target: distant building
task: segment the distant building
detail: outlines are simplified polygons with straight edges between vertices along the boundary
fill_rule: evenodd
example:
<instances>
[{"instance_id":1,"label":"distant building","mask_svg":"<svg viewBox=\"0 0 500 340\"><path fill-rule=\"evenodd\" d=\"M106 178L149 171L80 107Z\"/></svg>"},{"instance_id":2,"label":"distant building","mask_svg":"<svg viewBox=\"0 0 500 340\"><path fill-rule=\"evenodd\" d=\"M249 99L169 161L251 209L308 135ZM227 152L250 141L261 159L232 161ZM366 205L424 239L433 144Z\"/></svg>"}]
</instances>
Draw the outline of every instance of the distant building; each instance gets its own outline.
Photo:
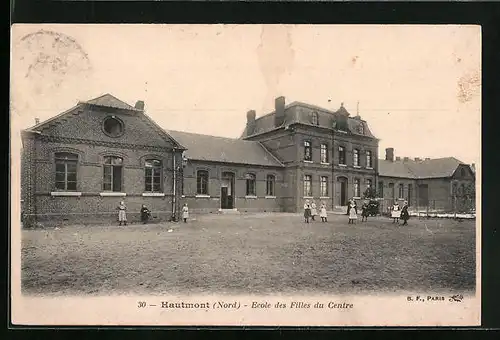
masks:
<instances>
[{"instance_id":1,"label":"distant building","mask_svg":"<svg viewBox=\"0 0 500 340\"><path fill-rule=\"evenodd\" d=\"M163 129L144 113L144 103L140 101L131 106L108 94L89 101L83 102L55 117L23 131L22 180L22 204L26 224L46 220L78 222L109 221L116 218L115 208L121 199L125 199L130 219L138 219L140 204L147 204L156 220L167 220L176 215L182 203L187 203L194 214L236 210L244 212L266 211L299 212L306 199L325 202L330 210L339 210L352 198L362 198L367 188L377 190L385 200L407 199L414 208L419 205L444 210L456 209L460 189L474 182L474 172L471 167L453 158L426 160L394 159L394 149L387 149L385 160L378 160L378 139L372 134L366 121L358 115L352 117L342 104L336 112L297 101L286 105L284 97L276 98L274 111L257 119L255 111L248 111L246 127L239 139L204 135Z\"/></svg>"}]
</instances>

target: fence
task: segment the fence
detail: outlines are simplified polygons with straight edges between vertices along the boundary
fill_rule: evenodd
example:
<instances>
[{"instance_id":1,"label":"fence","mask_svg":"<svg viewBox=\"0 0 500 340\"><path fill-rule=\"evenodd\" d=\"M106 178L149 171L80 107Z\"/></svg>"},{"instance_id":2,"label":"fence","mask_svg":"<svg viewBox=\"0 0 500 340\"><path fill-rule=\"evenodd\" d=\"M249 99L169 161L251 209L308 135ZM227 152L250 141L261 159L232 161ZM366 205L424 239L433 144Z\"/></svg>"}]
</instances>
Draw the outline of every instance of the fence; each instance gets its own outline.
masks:
<instances>
[{"instance_id":1,"label":"fence","mask_svg":"<svg viewBox=\"0 0 500 340\"><path fill-rule=\"evenodd\" d=\"M464 215L475 215L475 197L470 197L451 196L447 198L439 200L428 200L425 205L423 202L409 202L409 212L411 216L430 217L454 217ZM380 206L380 213L383 215L390 215L391 208L394 204L394 199L389 199L386 198L382 199L378 199ZM398 202L401 208L402 207L405 199L399 199Z\"/></svg>"}]
</instances>

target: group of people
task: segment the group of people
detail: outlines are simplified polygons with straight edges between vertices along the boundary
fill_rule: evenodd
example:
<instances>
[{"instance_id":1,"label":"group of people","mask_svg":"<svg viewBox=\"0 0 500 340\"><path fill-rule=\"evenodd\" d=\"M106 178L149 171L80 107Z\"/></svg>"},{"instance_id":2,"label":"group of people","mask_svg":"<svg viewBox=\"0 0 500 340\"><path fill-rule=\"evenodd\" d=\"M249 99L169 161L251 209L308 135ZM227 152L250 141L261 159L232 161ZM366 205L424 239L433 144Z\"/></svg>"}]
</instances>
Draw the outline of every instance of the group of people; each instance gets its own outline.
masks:
<instances>
[{"instance_id":1,"label":"group of people","mask_svg":"<svg viewBox=\"0 0 500 340\"><path fill-rule=\"evenodd\" d=\"M311 202L307 199L304 205L304 218L306 223L309 223L309 219L310 219L315 222L315 218L318 214L318 212L316 204L314 201ZM322 222L327 222L327 213L325 201L320 204L319 215L320 217Z\"/></svg>"},{"instance_id":2,"label":"group of people","mask_svg":"<svg viewBox=\"0 0 500 340\"><path fill-rule=\"evenodd\" d=\"M391 216L393 219L393 223L399 223L399 219L403 220L403 225L407 225L407 222L409 218L408 206L408 202L406 201L401 209L397 200L391 208ZM306 200L304 207L304 215L305 223L309 223L309 219L315 222L315 216L317 216L317 210L315 202L313 201ZM349 201L347 209L348 224L355 224L358 218L358 208L355 200L352 197ZM367 220L370 215L369 205L369 201L365 200L361 208L361 212L362 222ZM327 214L325 201L321 203L320 210L320 216L322 222L327 222Z\"/></svg>"},{"instance_id":3,"label":"group of people","mask_svg":"<svg viewBox=\"0 0 500 340\"><path fill-rule=\"evenodd\" d=\"M127 212L127 207L123 199L119 204L117 208L118 212L118 221L120 226L127 225L127 217L126 210ZM141 221L144 225L148 222L151 217L151 212L144 203L140 210ZM189 218L189 209L187 203L185 203L182 208L182 216L184 223L187 223L187 219Z\"/></svg>"}]
</instances>

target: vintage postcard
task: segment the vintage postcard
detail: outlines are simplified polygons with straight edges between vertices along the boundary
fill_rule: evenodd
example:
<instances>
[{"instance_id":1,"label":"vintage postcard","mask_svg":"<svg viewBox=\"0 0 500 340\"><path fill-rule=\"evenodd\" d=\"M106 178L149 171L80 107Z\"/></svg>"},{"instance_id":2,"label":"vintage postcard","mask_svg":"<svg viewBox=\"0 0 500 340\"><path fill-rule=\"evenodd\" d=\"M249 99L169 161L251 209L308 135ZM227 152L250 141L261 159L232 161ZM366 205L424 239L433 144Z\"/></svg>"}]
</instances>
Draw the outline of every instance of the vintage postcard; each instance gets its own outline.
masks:
<instances>
[{"instance_id":1,"label":"vintage postcard","mask_svg":"<svg viewBox=\"0 0 500 340\"><path fill-rule=\"evenodd\" d=\"M11 68L11 270L12 324L21 325L294 326L480 326L481 227L481 26L443 25L13 25L12 26Z\"/></svg>"}]
</instances>

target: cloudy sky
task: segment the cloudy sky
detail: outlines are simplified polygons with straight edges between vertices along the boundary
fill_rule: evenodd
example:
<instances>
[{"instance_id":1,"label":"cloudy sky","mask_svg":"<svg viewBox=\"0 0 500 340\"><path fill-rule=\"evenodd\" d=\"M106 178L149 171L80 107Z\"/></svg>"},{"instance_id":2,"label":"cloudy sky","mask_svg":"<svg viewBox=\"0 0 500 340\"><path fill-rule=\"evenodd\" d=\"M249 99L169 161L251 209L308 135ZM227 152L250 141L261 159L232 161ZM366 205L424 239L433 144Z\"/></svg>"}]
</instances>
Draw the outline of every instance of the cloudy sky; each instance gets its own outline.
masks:
<instances>
[{"instance_id":1,"label":"cloudy sky","mask_svg":"<svg viewBox=\"0 0 500 340\"><path fill-rule=\"evenodd\" d=\"M15 25L12 36L11 121L13 141L19 138L19 129L33 125L35 117L45 120L73 106L80 100L88 100L108 92L132 105L138 100L145 100L147 113L164 128L231 137L238 137L244 128L247 110L254 108L259 116L272 111L275 97L283 95L288 102L302 101L334 110L342 103L355 115L358 100L360 114L380 140L380 156L386 147L394 147L396 156L423 157L454 156L467 163L480 163L480 108L481 39L479 26L397 26L239 25Z\"/></svg>"}]
</instances>

